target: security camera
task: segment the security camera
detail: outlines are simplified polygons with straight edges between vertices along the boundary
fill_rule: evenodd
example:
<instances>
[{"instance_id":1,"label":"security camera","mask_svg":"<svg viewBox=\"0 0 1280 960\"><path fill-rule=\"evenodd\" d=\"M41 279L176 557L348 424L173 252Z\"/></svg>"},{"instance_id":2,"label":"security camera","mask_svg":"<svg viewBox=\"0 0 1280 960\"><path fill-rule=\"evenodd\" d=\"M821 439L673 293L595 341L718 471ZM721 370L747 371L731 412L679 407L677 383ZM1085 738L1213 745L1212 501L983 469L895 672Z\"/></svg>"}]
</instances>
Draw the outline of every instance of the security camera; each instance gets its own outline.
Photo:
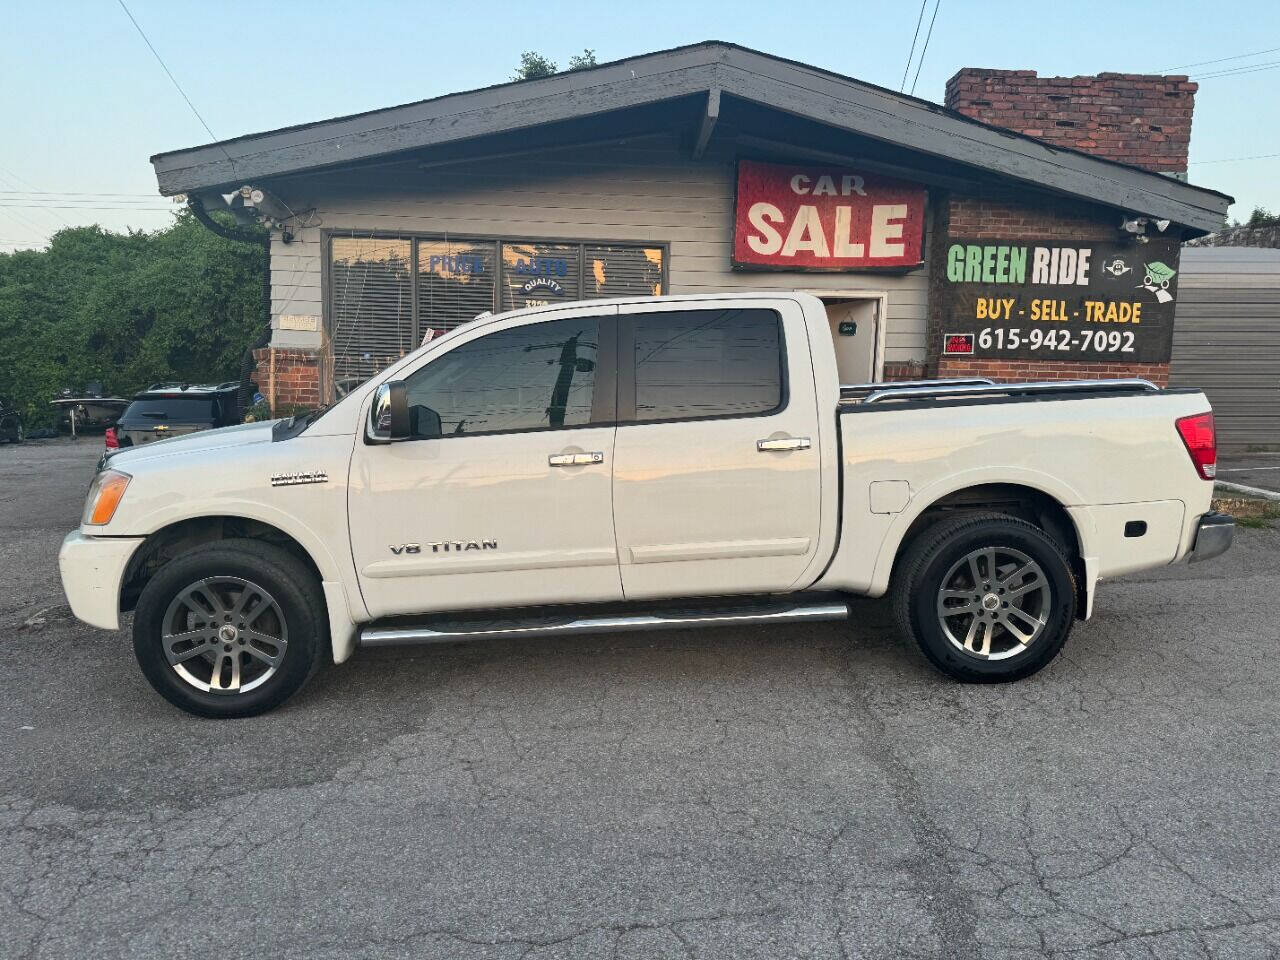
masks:
<instances>
[{"instance_id":1,"label":"security camera","mask_svg":"<svg viewBox=\"0 0 1280 960\"><path fill-rule=\"evenodd\" d=\"M239 192L245 206L256 210L261 218L267 220L284 220L291 217L292 213L287 206L270 192L264 188L247 185L241 187Z\"/></svg>"}]
</instances>

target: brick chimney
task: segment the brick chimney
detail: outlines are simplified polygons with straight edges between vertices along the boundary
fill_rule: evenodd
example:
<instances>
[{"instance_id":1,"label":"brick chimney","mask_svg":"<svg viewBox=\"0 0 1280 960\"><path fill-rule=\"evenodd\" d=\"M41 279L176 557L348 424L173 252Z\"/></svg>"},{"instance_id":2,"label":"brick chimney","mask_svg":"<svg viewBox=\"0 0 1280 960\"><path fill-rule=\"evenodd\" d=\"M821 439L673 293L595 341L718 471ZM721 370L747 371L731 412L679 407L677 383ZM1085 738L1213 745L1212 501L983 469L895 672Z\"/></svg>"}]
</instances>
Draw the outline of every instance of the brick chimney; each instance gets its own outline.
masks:
<instances>
[{"instance_id":1,"label":"brick chimney","mask_svg":"<svg viewBox=\"0 0 1280 960\"><path fill-rule=\"evenodd\" d=\"M945 106L978 120L1013 130L1054 144L1073 148L1154 171L1185 177L1195 93L1199 87L1184 75L1171 76L1115 73L1070 77L1038 77L1036 71L963 68L946 85Z\"/></svg>"}]
</instances>

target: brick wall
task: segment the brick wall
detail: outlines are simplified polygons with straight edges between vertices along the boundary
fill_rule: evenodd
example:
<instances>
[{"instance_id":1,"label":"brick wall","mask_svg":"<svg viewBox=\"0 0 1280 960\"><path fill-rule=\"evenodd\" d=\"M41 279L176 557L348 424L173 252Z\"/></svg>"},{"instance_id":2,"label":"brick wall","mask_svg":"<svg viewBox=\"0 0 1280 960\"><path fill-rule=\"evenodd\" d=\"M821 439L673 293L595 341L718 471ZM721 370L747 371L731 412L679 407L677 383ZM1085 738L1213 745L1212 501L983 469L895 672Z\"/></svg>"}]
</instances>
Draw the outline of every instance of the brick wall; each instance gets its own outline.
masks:
<instances>
[{"instance_id":1,"label":"brick wall","mask_svg":"<svg viewBox=\"0 0 1280 960\"><path fill-rule=\"evenodd\" d=\"M882 380L887 382L923 379L929 375L927 366L924 362L906 361L897 363L887 362L883 365Z\"/></svg>"},{"instance_id":2,"label":"brick wall","mask_svg":"<svg viewBox=\"0 0 1280 960\"><path fill-rule=\"evenodd\" d=\"M1136 377L1149 380L1162 387L1168 384L1169 364L1107 363L1074 363L1034 360L1009 360L954 358L942 358L938 366L938 377L956 377L981 376L1009 382L1027 382L1078 379L1110 379Z\"/></svg>"},{"instance_id":3,"label":"brick wall","mask_svg":"<svg viewBox=\"0 0 1280 960\"><path fill-rule=\"evenodd\" d=\"M253 351L257 366L251 377L259 392L271 402L273 414L287 415L301 408L314 408L322 403L322 353L315 351L266 347Z\"/></svg>"},{"instance_id":4,"label":"brick wall","mask_svg":"<svg viewBox=\"0 0 1280 960\"><path fill-rule=\"evenodd\" d=\"M1033 238L1085 243L1115 239L1120 217L1119 211L1081 201L1029 193L1011 188L991 188L974 195L951 194L938 200L928 256L933 263L945 263L945 251L952 238L1004 240L1015 238ZM977 359L962 357L943 358L940 354L942 313L946 304L944 270L931 271L927 375L940 377L983 376L1010 382L1075 379L1140 377L1167 386L1170 364L1033 360Z\"/></svg>"},{"instance_id":5,"label":"brick wall","mask_svg":"<svg viewBox=\"0 0 1280 960\"><path fill-rule=\"evenodd\" d=\"M1095 76L1039 77L1035 71L964 68L946 83L946 106L975 119L1033 136L1055 145L1074 148L1157 172L1186 173L1196 85L1184 75L1159 75L1102 73Z\"/></svg>"}]
</instances>

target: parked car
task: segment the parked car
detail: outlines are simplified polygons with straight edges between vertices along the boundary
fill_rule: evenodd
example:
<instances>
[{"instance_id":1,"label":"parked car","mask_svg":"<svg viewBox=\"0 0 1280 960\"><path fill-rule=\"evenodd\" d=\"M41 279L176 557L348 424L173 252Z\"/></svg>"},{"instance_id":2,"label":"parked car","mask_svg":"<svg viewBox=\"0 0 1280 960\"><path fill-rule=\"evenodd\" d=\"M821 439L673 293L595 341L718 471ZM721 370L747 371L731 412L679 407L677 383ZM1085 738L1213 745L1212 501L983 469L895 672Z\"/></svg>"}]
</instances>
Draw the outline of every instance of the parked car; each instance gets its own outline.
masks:
<instances>
[{"instance_id":1,"label":"parked car","mask_svg":"<svg viewBox=\"0 0 1280 960\"><path fill-rule=\"evenodd\" d=\"M1233 519L1210 510L1217 448L1209 403L1198 389L1161 390L1144 381L1083 381L1014 385L979 380L841 387L831 332L821 301L804 293L623 299L526 310L478 320L433 340L363 384L327 411L272 423L248 424L118 453L95 475L80 528L67 536L60 553L62 583L77 618L115 630L122 610L135 609L132 643L144 674L159 693L190 713L227 718L269 710L297 691L323 660L345 661L356 648L642 629L845 619L851 595L893 595L899 627L941 671L966 682L1014 681L1040 670L1061 651L1075 620L1090 617L1099 580L1223 552L1232 541Z\"/></svg>"},{"instance_id":2,"label":"parked car","mask_svg":"<svg viewBox=\"0 0 1280 960\"><path fill-rule=\"evenodd\" d=\"M115 425L105 431L105 445L109 451L239 423L241 419L237 396L239 384L230 382L216 385L199 385L172 383L158 383L137 394L120 415Z\"/></svg>"},{"instance_id":3,"label":"parked car","mask_svg":"<svg viewBox=\"0 0 1280 960\"><path fill-rule=\"evenodd\" d=\"M0 398L0 442L20 443L24 438L23 424L16 408L6 398Z\"/></svg>"}]
</instances>

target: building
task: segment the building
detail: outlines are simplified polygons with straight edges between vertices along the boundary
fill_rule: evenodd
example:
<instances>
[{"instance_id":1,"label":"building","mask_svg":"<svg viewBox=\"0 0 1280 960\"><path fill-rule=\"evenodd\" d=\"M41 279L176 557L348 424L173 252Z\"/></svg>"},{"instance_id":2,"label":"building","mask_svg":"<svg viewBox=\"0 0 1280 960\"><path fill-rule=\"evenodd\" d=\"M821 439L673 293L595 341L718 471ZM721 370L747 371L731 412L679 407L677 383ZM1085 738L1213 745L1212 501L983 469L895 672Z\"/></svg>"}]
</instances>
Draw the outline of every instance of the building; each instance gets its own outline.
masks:
<instances>
[{"instance_id":1,"label":"building","mask_svg":"<svg viewBox=\"0 0 1280 960\"><path fill-rule=\"evenodd\" d=\"M990 374L1013 379L1141 375L1164 384L1168 379L1181 242L1220 228L1231 197L1184 182L1195 86L1184 78L1111 74L1079 78L1039 78L1029 71L964 70L948 84L946 107L727 43L708 42L530 81L512 83L153 156L161 192L271 223L272 340L260 353L257 382L277 407L328 400L437 332L487 312L581 298L744 289L805 290L827 300L845 382L955 374Z\"/></svg>"},{"instance_id":2,"label":"building","mask_svg":"<svg viewBox=\"0 0 1280 960\"><path fill-rule=\"evenodd\" d=\"M1170 385L1203 388L1213 407L1221 449L1234 453L1280 451L1280 248L1258 245L1220 245L1188 246L1182 254L1178 316L1173 347ZM1265 228L1248 231L1225 231L1226 239L1266 241Z\"/></svg>"}]
</instances>

